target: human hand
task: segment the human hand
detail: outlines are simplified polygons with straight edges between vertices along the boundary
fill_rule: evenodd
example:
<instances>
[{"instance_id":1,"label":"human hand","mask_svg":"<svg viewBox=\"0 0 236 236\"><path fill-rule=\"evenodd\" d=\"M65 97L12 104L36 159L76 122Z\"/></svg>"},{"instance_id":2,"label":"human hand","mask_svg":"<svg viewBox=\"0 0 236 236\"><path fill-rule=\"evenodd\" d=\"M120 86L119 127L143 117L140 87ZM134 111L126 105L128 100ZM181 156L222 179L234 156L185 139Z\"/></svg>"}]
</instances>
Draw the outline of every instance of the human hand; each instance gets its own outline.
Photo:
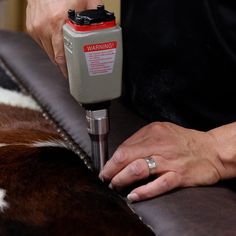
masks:
<instances>
[{"instance_id":1,"label":"human hand","mask_svg":"<svg viewBox=\"0 0 236 236\"><path fill-rule=\"evenodd\" d=\"M106 164L100 173L99 177L105 181L111 181L112 188L116 190L120 190L137 181L149 177L149 168L144 158L151 156L157 164L155 171L156 179L146 184L135 189L127 196L130 201L139 201L154 197L179 187L187 187L203 185L213 185L221 179L221 170L224 168L219 158L217 148L217 141L211 133L198 131L184 128L171 123L165 123L155 122L144 127L124 142L117 150L112 157Z\"/></svg>"},{"instance_id":2,"label":"human hand","mask_svg":"<svg viewBox=\"0 0 236 236\"><path fill-rule=\"evenodd\" d=\"M64 53L63 38L62 27L64 24L67 17L67 13L69 9L75 9L76 11L80 11L85 9L96 8L97 4L102 4L102 0L44 0L28 0L28 3L26 13L26 26L29 33L40 46L45 50L52 62L58 65L65 77L67 77L67 70L65 57Z\"/></svg>"}]
</instances>

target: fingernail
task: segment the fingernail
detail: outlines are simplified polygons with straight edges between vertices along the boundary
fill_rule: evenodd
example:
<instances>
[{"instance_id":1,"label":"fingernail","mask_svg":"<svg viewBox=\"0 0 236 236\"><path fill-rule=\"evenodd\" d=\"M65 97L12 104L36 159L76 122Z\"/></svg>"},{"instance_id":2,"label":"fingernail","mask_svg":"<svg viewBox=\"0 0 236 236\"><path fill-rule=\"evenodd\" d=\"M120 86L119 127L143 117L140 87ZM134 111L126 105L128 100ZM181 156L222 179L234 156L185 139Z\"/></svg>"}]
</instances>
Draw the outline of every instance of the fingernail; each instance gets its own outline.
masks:
<instances>
[{"instance_id":1,"label":"fingernail","mask_svg":"<svg viewBox=\"0 0 236 236\"><path fill-rule=\"evenodd\" d=\"M134 202L139 200L139 196L135 193L131 193L127 195L127 198L130 203Z\"/></svg>"},{"instance_id":2,"label":"fingernail","mask_svg":"<svg viewBox=\"0 0 236 236\"><path fill-rule=\"evenodd\" d=\"M102 175L100 173L99 176L98 176L101 181L104 182L104 179Z\"/></svg>"},{"instance_id":3,"label":"fingernail","mask_svg":"<svg viewBox=\"0 0 236 236\"><path fill-rule=\"evenodd\" d=\"M108 187L113 190L113 186L111 182Z\"/></svg>"}]
</instances>

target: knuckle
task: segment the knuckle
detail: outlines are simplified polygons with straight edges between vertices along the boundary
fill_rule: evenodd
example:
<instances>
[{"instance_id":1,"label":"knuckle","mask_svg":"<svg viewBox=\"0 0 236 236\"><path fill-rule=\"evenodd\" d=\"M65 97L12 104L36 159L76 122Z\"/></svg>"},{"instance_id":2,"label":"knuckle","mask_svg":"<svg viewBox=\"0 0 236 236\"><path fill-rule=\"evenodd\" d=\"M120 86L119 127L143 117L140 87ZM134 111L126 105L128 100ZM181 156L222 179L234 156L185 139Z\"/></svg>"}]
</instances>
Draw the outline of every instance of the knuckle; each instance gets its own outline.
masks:
<instances>
[{"instance_id":1,"label":"knuckle","mask_svg":"<svg viewBox=\"0 0 236 236\"><path fill-rule=\"evenodd\" d=\"M110 177L107 173L106 171L102 171L102 172L101 176L103 180L109 180L110 178Z\"/></svg>"},{"instance_id":2,"label":"knuckle","mask_svg":"<svg viewBox=\"0 0 236 236\"><path fill-rule=\"evenodd\" d=\"M214 169L209 173L208 182L211 186L212 185L216 183L221 179L218 171Z\"/></svg>"},{"instance_id":3,"label":"knuckle","mask_svg":"<svg viewBox=\"0 0 236 236\"><path fill-rule=\"evenodd\" d=\"M33 37L33 28L31 27L27 27L27 31L30 36Z\"/></svg>"},{"instance_id":4,"label":"knuckle","mask_svg":"<svg viewBox=\"0 0 236 236\"><path fill-rule=\"evenodd\" d=\"M32 26L31 25L27 20L26 25L27 32L31 33L32 31Z\"/></svg>"},{"instance_id":5,"label":"knuckle","mask_svg":"<svg viewBox=\"0 0 236 236\"><path fill-rule=\"evenodd\" d=\"M178 174L180 173L174 172L173 174L173 178L176 182L176 185L179 186L181 185L182 181L183 180L182 175Z\"/></svg>"},{"instance_id":6,"label":"knuckle","mask_svg":"<svg viewBox=\"0 0 236 236\"><path fill-rule=\"evenodd\" d=\"M65 17L65 15L63 11L60 10L62 9L58 9L58 10L52 12L51 17L49 18L53 19L51 21L52 23L56 23L58 19L59 20L60 20Z\"/></svg>"},{"instance_id":7,"label":"knuckle","mask_svg":"<svg viewBox=\"0 0 236 236\"><path fill-rule=\"evenodd\" d=\"M173 189L174 188L181 186L182 182L182 176L179 174L175 172L170 172L168 177L163 178L161 183L161 187L163 190L164 191L168 191Z\"/></svg>"},{"instance_id":8,"label":"knuckle","mask_svg":"<svg viewBox=\"0 0 236 236\"><path fill-rule=\"evenodd\" d=\"M163 178L161 182L161 186L160 186L163 191L167 191L167 190L171 189L171 184L168 178Z\"/></svg>"},{"instance_id":9,"label":"knuckle","mask_svg":"<svg viewBox=\"0 0 236 236\"><path fill-rule=\"evenodd\" d=\"M118 178L113 178L111 181L111 183L113 187L117 187L121 186L121 182L119 178L117 177Z\"/></svg>"},{"instance_id":10,"label":"knuckle","mask_svg":"<svg viewBox=\"0 0 236 236\"><path fill-rule=\"evenodd\" d=\"M183 163L179 164L179 165L177 169L179 171L177 172L184 176L185 175L190 171L188 170L192 167L189 167L188 163Z\"/></svg>"},{"instance_id":11,"label":"knuckle","mask_svg":"<svg viewBox=\"0 0 236 236\"><path fill-rule=\"evenodd\" d=\"M149 131L155 132L159 132L163 130L164 126L162 122L154 122L150 124L148 128L151 130Z\"/></svg>"},{"instance_id":12,"label":"knuckle","mask_svg":"<svg viewBox=\"0 0 236 236\"><path fill-rule=\"evenodd\" d=\"M116 164L120 164L124 163L124 162L126 159L126 151L125 149L127 148L123 147L119 147L116 151L112 158L114 163Z\"/></svg>"},{"instance_id":13,"label":"knuckle","mask_svg":"<svg viewBox=\"0 0 236 236\"><path fill-rule=\"evenodd\" d=\"M54 12L50 18L50 24L53 28L58 29L60 28L63 23L64 23L66 18L64 14L64 11L60 12L62 11L57 11L59 12Z\"/></svg>"},{"instance_id":14,"label":"knuckle","mask_svg":"<svg viewBox=\"0 0 236 236\"><path fill-rule=\"evenodd\" d=\"M54 57L54 61L59 65L65 64L65 57L62 55L57 55Z\"/></svg>"},{"instance_id":15,"label":"knuckle","mask_svg":"<svg viewBox=\"0 0 236 236\"><path fill-rule=\"evenodd\" d=\"M34 32L38 34L42 34L43 32L44 27L43 26L43 22L42 24L39 20L38 22L34 22L32 25L31 30L31 32Z\"/></svg>"},{"instance_id":16,"label":"knuckle","mask_svg":"<svg viewBox=\"0 0 236 236\"><path fill-rule=\"evenodd\" d=\"M129 171L130 171L132 175L139 176L144 174L145 172L145 166L143 165L143 161L141 160L137 160L133 162L130 165Z\"/></svg>"},{"instance_id":17,"label":"knuckle","mask_svg":"<svg viewBox=\"0 0 236 236\"><path fill-rule=\"evenodd\" d=\"M173 123L169 122L163 122L161 123L163 127L172 127L173 125Z\"/></svg>"}]
</instances>

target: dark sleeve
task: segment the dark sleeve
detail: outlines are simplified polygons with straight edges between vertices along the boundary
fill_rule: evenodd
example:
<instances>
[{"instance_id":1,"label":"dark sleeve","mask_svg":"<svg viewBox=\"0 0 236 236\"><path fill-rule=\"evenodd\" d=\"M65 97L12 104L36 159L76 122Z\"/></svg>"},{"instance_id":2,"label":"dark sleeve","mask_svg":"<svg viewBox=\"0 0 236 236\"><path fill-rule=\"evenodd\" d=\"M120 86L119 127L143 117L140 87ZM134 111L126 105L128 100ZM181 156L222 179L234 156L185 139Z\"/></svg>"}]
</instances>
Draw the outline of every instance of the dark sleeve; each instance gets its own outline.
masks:
<instances>
[{"instance_id":1,"label":"dark sleeve","mask_svg":"<svg viewBox=\"0 0 236 236\"><path fill-rule=\"evenodd\" d=\"M181 1L175 0L149 0L147 4L140 4L139 1L131 0L127 1L122 0L122 21L124 44L124 101L137 112L149 121L169 121L187 127L202 130L207 130L236 120L236 109L231 105L236 99L236 94L234 90L234 85L236 74L236 33L235 29L236 23L236 1L222 0L197 0L191 1L185 0Z\"/></svg>"}]
</instances>

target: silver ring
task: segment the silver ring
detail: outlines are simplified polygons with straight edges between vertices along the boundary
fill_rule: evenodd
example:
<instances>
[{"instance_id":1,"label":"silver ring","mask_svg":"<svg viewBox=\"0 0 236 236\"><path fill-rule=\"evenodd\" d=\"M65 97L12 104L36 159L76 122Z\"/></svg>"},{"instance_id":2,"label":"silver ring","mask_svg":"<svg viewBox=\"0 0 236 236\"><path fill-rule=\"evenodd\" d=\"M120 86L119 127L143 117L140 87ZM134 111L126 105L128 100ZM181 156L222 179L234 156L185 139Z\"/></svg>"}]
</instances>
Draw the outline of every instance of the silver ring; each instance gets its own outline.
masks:
<instances>
[{"instance_id":1,"label":"silver ring","mask_svg":"<svg viewBox=\"0 0 236 236\"><path fill-rule=\"evenodd\" d=\"M146 162L148 166L149 170L149 174L151 175L156 173L157 164L153 158L151 157L146 157L148 158L144 158L144 159Z\"/></svg>"}]
</instances>

